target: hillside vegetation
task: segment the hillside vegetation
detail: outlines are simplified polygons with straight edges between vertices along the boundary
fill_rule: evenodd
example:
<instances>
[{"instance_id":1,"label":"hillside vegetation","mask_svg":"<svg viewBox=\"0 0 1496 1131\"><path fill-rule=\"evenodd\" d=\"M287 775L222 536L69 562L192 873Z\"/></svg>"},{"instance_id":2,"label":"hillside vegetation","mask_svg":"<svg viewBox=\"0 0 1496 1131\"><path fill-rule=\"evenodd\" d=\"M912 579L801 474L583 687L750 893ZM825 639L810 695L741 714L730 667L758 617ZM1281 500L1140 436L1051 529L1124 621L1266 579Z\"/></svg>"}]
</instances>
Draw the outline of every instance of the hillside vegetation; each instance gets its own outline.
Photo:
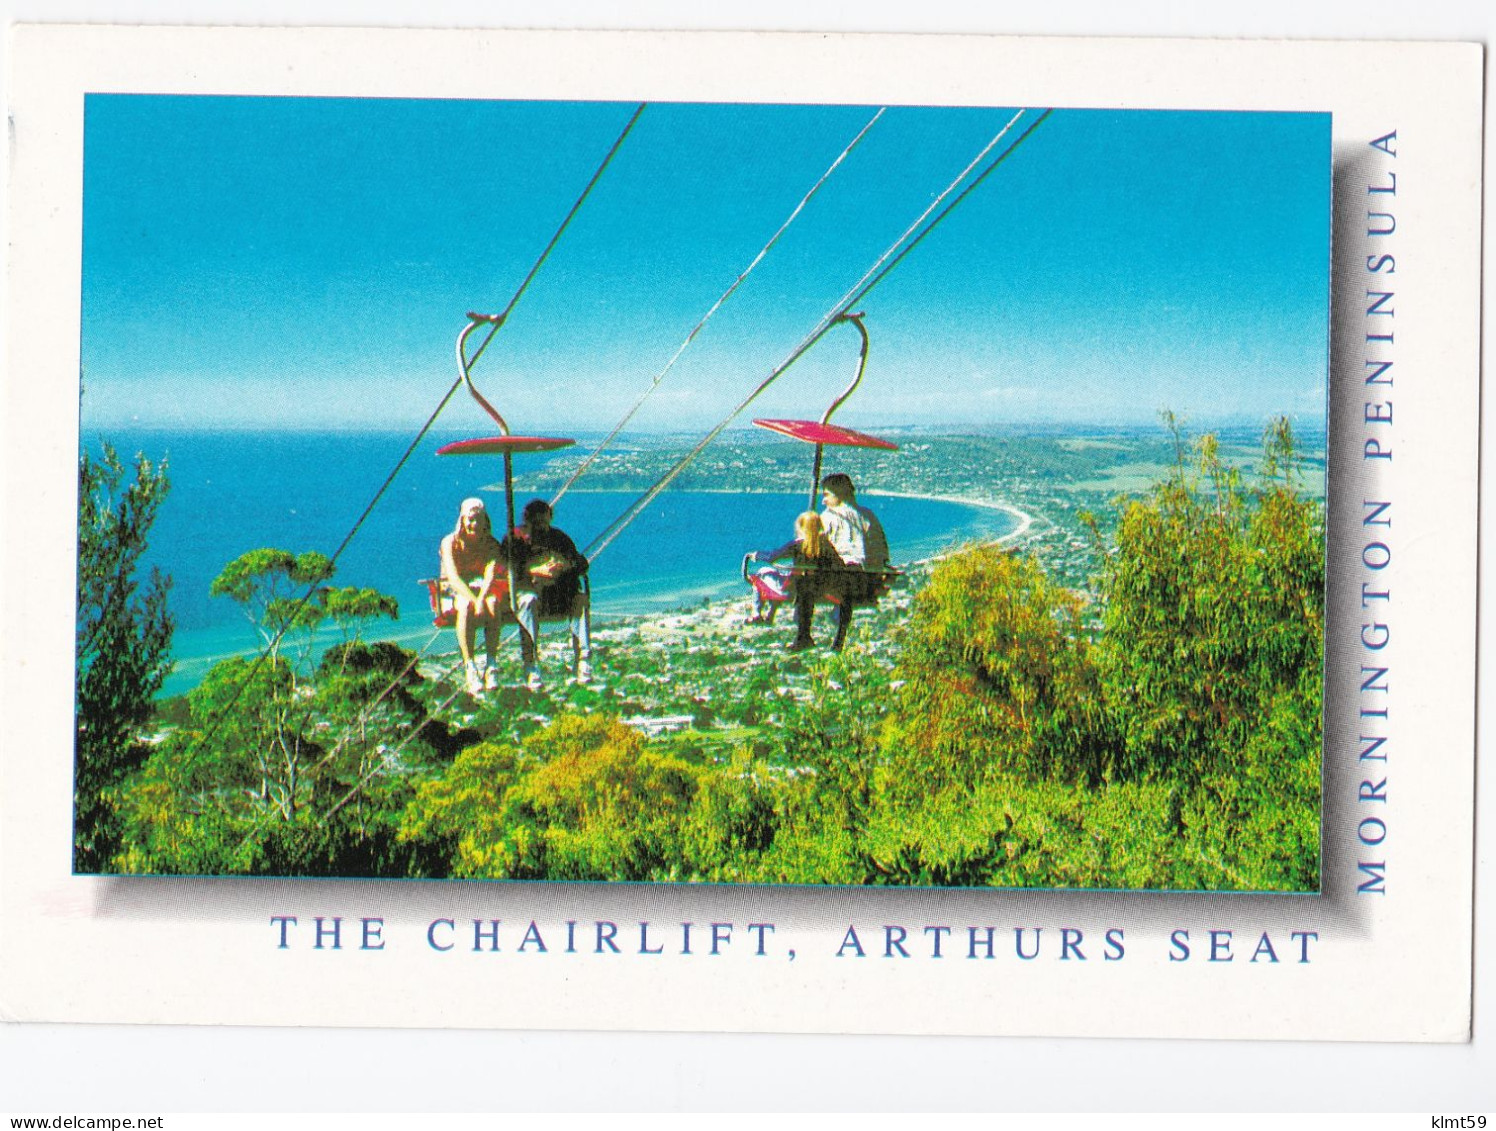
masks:
<instances>
[{"instance_id":1,"label":"hillside vegetation","mask_svg":"<svg viewBox=\"0 0 1496 1131\"><path fill-rule=\"evenodd\" d=\"M619 628L604 643L600 685L556 685L539 697L511 687L475 703L446 675L392 644L364 642L365 625L391 612L371 590L331 590L307 608L288 606L276 586L321 566L279 551L228 564L221 582L277 642L260 661L229 659L156 723L150 754L110 797L120 846L105 870L168 873L1304 891L1319 887L1324 508L1299 482L1293 435L1278 422L1266 432L1261 470L1248 484L1208 435L1189 445L1176 433L1176 462L1163 478L1089 525L1091 576L1083 588L1046 571L1039 559L993 546L970 545L920 570L875 613L861 613L846 653L786 654L770 630L744 628L725 610ZM295 649L296 633L333 618L347 639L314 666ZM688 721L675 729L629 724L669 717Z\"/></svg>"}]
</instances>

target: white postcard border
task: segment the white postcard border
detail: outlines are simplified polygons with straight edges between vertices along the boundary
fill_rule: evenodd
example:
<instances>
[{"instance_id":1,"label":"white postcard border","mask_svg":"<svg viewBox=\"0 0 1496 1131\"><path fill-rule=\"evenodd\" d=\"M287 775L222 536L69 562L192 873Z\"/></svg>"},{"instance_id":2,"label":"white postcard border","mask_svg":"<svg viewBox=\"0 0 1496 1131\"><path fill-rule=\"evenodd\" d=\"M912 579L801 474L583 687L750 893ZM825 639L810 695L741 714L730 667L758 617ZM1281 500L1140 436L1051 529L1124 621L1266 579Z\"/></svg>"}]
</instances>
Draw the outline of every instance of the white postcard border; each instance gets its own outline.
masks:
<instances>
[{"instance_id":1,"label":"white postcard border","mask_svg":"<svg viewBox=\"0 0 1496 1131\"><path fill-rule=\"evenodd\" d=\"M7 476L4 616L6 749L0 771L0 1009L8 1018L100 1021L1254 1037L1461 1041L1469 1021L1478 311L1479 51L1445 45L1128 42L917 37L707 36L582 34L25 28L12 65L12 211L6 430ZM1346 378L1347 259L1338 252L1333 488L1338 501L1390 494L1395 525L1384 539L1396 592L1389 726L1393 786L1373 814L1386 822L1389 893L1380 900L1335 892L1334 847L1368 840L1358 778L1339 774L1344 715L1329 720L1327 897L1207 897L1162 895L89 879L68 875L72 640L52 601L20 599L55 582L73 538L83 90L403 96L969 103L1331 110L1338 166L1395 129L1397 158L1415 169L1397 202L1398 326L1414 325L1397 344L1396 421L1386 429L1366 420L1368 398ZM735 924L722 955L531 956L436 953L424 933L442 918L585 923ZM1075 928L1098 941L1111 923L1127 928L1128 960L1117 963L837 959L848 925L889 925L992 924L1009 943L1015 927ZM1169 961L1171 932L1182 927L1199 940L1215 929L1301 941L1311 961L1262 965ZM271 917L378 919L382 949L278 950ZM1362 517L1341 507L1331 536L1333 635L1350 628L1346 584L1367 561ZM1332 640L1330 704L1367 657ZM756 955L750 923L775 923L771 953ZM1365 992L1369 978L1403 986L1397 1000ZM1390 431L1391 460L1365 457Z\"/></svg>"}]
</instances>

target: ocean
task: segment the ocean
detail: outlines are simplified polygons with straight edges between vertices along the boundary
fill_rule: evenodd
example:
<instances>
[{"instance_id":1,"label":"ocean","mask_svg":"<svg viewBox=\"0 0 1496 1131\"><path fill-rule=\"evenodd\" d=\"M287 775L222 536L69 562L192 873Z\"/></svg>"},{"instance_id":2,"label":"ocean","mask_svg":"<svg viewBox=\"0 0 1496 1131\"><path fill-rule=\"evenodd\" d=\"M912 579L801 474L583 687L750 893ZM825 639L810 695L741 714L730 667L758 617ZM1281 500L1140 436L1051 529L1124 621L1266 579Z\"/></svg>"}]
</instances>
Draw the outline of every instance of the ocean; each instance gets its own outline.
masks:
<instances>
[{"instance_id":1,"label":"ocean","mask_svg":"<svg viewBox=\"0 0 1496 1131\"><path fill-rule=\"evenodd\" d=\"M124 459L139 451L168 461L171 490L153 529L145 564L159 566L174 579L169 602L177 623L173 649L176 666L162 694L175 695L191 690L215 661L256 648L255 631L232 600L209 597L210 583L230 560L259 547L333 554L410 442L408 437L388 434L256 432L129 432L109 436ZM746 594L739 567L747 550L774 548L791 538L793 520L808 502L804 494L666 490L599 557L591 572L594 618L668 611ZM333 584L376 588L399 599L400 621L375 623L367 636L410 644L430 639L430 614L422 579L437 574L439 541L453 528L461 499L474 494L485 499L498 527L503 523L502 463L496 457L436 458L435 448L450 437L428 438L411 457L338 560ZM1011 512L947 501L863 493L861 501L876 511L887 532L896 565L928 557L961 542L999 538L1016 528ZM633 491L587 491L584 478L558 504L555 523L583 549L639 495ZM558 475L546 472L547 455L516 458L516 505L554 492ZM85 430L85 447L97 449Z\"/></svg>"}]
</instances>

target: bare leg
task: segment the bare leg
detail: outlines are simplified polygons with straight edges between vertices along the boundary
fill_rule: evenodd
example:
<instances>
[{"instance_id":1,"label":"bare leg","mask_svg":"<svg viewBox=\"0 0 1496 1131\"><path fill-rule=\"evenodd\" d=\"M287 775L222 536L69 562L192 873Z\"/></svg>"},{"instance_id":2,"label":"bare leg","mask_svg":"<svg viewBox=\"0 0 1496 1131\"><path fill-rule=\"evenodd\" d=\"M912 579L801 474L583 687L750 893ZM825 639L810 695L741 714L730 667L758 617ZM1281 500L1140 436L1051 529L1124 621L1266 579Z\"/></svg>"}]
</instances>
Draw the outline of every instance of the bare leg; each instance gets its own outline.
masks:
<instances>
[{"instance_id":1,"label":"bare leg","mask_svg":"<svg viewBox=\"0 0 1496 1131\"><path fill-rule=\"evenodd\" d=\"M456 626L460 655L465 665L472 665L474 658L474 647L476 639L477 621L476 610L472 604L458 599L456 603Z\"/></svg>"},{"instance_id":2,"label":"bare leg","mask_svg":"<svg viewBox=\"0 0 1496 1131\"><path fill-rule=\"evenodd\" d=\"M500 616L496 598L490 596L485 598L483 603L486 615L483 625L485 652L489 669L493 669L496 661L497 648L499 637Z\"/></svg>"}]
</instances>

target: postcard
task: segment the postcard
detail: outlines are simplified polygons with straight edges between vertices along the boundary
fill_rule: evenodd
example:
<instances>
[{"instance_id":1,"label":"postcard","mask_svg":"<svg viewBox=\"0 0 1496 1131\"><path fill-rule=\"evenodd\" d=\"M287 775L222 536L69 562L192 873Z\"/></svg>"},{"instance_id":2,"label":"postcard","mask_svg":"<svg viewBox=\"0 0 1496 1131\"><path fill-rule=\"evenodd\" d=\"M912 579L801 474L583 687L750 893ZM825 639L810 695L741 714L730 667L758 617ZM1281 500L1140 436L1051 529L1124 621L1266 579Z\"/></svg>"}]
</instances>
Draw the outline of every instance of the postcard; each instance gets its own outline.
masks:
<instances>
[{"instance_id":1,"label":"postcard","mask_svg":"<svg viewBox=\"0 0 1496 1131\"><path fill-rule=\"evenodd\" d=\"M1471 1018L1481 53L1474 45L1053 40L978 37L23 27L13 66L7 449L7 508L0 1005L8 1019L118 1022L1463 1041Z\"/></svg>"}]
</instances>

